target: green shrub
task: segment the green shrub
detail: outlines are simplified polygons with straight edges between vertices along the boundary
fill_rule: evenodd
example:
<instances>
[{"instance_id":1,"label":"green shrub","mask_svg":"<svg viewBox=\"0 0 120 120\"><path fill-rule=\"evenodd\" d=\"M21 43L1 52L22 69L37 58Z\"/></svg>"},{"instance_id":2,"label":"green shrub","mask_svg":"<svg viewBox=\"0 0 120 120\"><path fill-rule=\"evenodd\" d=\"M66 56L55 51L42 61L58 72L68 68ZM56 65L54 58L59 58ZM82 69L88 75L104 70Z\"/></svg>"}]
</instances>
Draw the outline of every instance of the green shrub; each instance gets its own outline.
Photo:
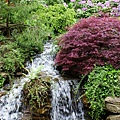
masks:
<instances>
[{"instance_id":1,"label":"green shrub","mask_svg":"<svg viewBox=\"0 0 120 120\"><path fill-rule=\"evenodd\" d=\"M57 4L61 4L65 1L63 0L44 0L47 5L52 5Z\"/></svg>"},{"instance_id":2,"label":"green shrub","mask_svg":"<svg viewBox=\"0 0 120 120\"><path fill-rule=\"evenodd\" d=\"M10 22L16 24L25 24L23 23L27 20L25 19L30 19L31 15L31 13L37 11L38 7L39 9L39 4L42 4L40 2L36 1L31 1L28 5L28 3L24 1L25 2L15 3L15 6L10 9L11 10L10 13Z\"/></svg>"},{"instance_id":3,"label":"green shrub","mask_svg":"<svg viewBox=\"0 0 120 120\"><path fill-rule=\"evenodd\" d=\"M75 17L76 13L75 13L74 9L67 8L65 7L61 4L57 4L53 6L44 7L46 6L38 6L40 7L37 12L33 13L39 15L39 16L38 20L40 18L44 20L45 27L46 25L50 30L54 32L54 34L52 36L53 38L55 33L56 36L61 34L65 32L65 30L66 32L65 27L70 25L74 23L76 21Z\"/></svg>"},{"instance_id":4,"label":"green shrub","mask_svg":"<svg viewBox=\"0 0 120 120\"><path fill-rule=\"evenodd\" d=\"M91 108L90 113L91 117L95 120L100 120L101 116L105 114L105 105L104 101L106 97L111 96L116 97L114 96L119 97L120 97L120 82L118 78L118 77L120 74L120 69L118 70L115 69L110 66L102 66L104 67L95 66L95 67L92 71L88 76L88 80L86 84L85 82L85 90L86 88L85 94L90 104L90 110Z\"/></svg>"},{"instance_id":5,"label":"green shrub","mask_svg":"<svg viewBox=\"0 0 120 120\"><path fill-rule=\"evenodd\" d=\"M21 53L19 48L13 49L15 48L11 48L13 47L12 45L10 49L6 48L5 48L3 53L2 56L1 60L3 65L2 70L2 71L7 72L12 75L14 74L14 72L18 71L16 70L21 70L22 68L22 64L24 64L25 60L25 56Z\"/></svg>"},{"instance_id":6,"label":"green shrub","mask_svg":"<svg viewBox=\"0 0 120 120\"><path fill-rule=\"evenodd\" d=\"M16 40L17 41L15 41L19 49L20 47L21 51L21 52L27 55L26 57L30 56L31 55L35 55L36 52L41 52L43 49L43 40L42 40L39 38L40 34L38 30L32 29L28 29L24 30L21 34L16 34L18 35L14 36Z\"/></svg>"}]
</instances>

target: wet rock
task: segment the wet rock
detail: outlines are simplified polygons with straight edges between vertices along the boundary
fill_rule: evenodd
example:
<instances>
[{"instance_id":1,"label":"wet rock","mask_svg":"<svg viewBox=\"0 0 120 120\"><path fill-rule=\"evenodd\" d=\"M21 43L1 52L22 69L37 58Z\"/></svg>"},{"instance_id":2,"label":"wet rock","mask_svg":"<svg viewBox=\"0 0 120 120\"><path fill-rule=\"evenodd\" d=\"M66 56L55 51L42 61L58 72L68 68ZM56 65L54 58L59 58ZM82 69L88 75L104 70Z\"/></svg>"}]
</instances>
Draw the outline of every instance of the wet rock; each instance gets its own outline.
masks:
<instances>
[{"instance_id":1,"label":"wet rock","mask_svg":"<svg viewBox=\"0 0 120 120\"><path fill-rule=\"evenodd\" d=\"M85 106L85 107L89 108L90 105L88 100L85 94L83 94L82 97L82 101Z\"/></svg>"},{"instance_id":2,"label":"wet rock","mask_svg":"<svg viewBox=\"0 0 120 120\"><path fill-rule=\"evenodd\" d=\"M17 77L24 75L21 73L23 72L18 72L14 75Z\"/></svg>"},{"instance_id":3,"label":"wet rock","mask_svg":"<svg viewBox=\"0 0 120 120\"><path fill-rule=\"evenodd\" d=\"M107 97L105 100L106 108L107 110L113 113L120 113L120 98L114 97L116 98L111 97Z\"/></svg>"},{"instance_id":4,"label":"wet rock","mask_svg":"<svg viewBox=\"0 0 120 120\"><path fill-rule=\"evenodd\" d=\"M11 88L10 84L5 84L3 88L5 88L3 89L9 91Z\"/></svg>"},{"instance_id":5,"label":"wet rock","mask_svg":"<svg viewBox=\"0 0 120 120\"><path fill-rule=\"evenodd\" d=\"M120 115L111 115L109 116L108 116L106 120L120 120Z\"/></svg>"},{"instance_id":6,"label":"wet rock","mask_svg":"<svg viewBox=\"0 0 120 120\"><path fill-rule=\"evenodd\" d=\"M44 72L41 77L40 75L40 78L35 80L35 81L27 83L26 84L23 90L24 97L23 104L27 107L25 108L30 108L29 110L31 118L31 120L50 120L50 116L51 102L51 96L49 96L50 86L50 82L51 76L44 76ZM30 95L29 91L32 91L32 95L34 92L34 97L38 97L40 98L35 99L31 99L31 96L28 96L29 93ZM44 99L43 104L41 101L40 104L38 102L40 101L36 101L39 99ZM46 92L45 94L43 90L44 90L45 87L46 89L45 88ZM36 92L39 93L41 94L40 95L39 94L36 94ZM41 95L42 94L43 96L42 97L44 98L41 98ZM42 92L44 93L41 93L41 92ZM39 95L39 96L36 96L38 95Z\"/></svg>"},{"instance_id":7,"label":"wet rock","mask_svg":"<svg viewBox=\"0 0 120 120\"><path fill-rule=\"evenodd\" d=\"M120 113L120 105L116 105L108 103L106 103L106 109L109 111L113 113Z\"/></svg>"},{"instance_id":8,"label":"wet rock","mask_svg":"<svg viewBox=\"0 0 120 120\"><path fill-rule=\"evenodd\" d=\"M35 116L31 119L34 120L51 120L49 118L44 116L35 117L37 116Z\"/></svg>"},{"instance_id":9,"label":"wet rock","mask_svg":"<svg viewBox=\"0 0 120 120\"><path fill-rule=\"evenodd\" d=\"M4 94L5 96L7 92L0 92L0 97L4 96Z\"/></svg>"},{"instance_id":10,"label":"wet rock","mask_svg":"<svg viewBox=\"0 0 120 120\"><path fill-rule=\"evenodd\" d=\"M24 114L21 120L32 120L31 114L28 112L29 113L24 113Z\"/></svg>"},{"instance_id":11,"label":"wet rock","mask_svg":"<svg viewBox=\"0 0 120 120\"><path fill-rule=\"evenodd\" d=\"M50 76L46 76L45 75L44 80L49 82L50 81L52 77Z\"/></svg>"},{"instance_id":12,"label":"wet rock","mask_svg":"<svg viewBox=\"0 0 120 120\"><path fill-rule=\"evenodd\" d=\"M58 76L54 76L53 79L55 81L59 81L59 80Z\"/></svg>"},{"instance_id":13,"label":"wet rock","mask_svg":"<svg viewBox=\"0 0 120 120\"><path fill-rule=\"evenodd\" d=\"M40 72L40 76L47 76L47 74L45 72L41 71Z\"/></svg>"},{"instance_id":14,"label":"wet rock","mask_svg":"<svg viewBox=\"0 0 120 120\"><path fill-rule=\"evenodd\" d=\"M8 73L2 72L0 74L2 77L5 77L9 75Z\"/></svg>"}]
</instances>

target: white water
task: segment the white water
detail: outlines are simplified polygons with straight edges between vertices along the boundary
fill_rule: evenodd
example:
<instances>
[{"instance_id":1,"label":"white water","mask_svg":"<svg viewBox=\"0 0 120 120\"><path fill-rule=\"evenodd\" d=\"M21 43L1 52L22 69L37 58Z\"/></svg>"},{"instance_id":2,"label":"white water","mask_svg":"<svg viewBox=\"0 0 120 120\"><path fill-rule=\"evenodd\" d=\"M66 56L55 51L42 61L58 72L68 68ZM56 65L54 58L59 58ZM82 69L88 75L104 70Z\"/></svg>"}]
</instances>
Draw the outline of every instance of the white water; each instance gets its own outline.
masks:
<instances>
[{"instance_id":1,"label":"white water","mask_svg":"<svg viewBox=\"0 0 120 120\"><path fill-rule=\"evenodd\" d=\"M41 70L44 72L48 75L52 77L53 82L51 86L52 96L52 104L51 119L54 120L85 120L84 117L84 113L82 110L82 105L81 101L76 102L76 98L73 96L73 92L75 87L76 87L77 81L75 80L64 80L64 78L59 75L58 71L54 69L54 63L52 54L53 50L54 52L53 45L49 42L45 44L44 49L45 49L43 53L36 56L32 64L28 63L27 64L27 68L29 69L32 67L36 68L43 64L44 68ZM21 103L21 92L25 83L30 80L27 78L23 78L25 79L21 79L20 82L15 83L9 93L4 96L3 95L0 99L0 120L21 120L22 114L20 111ZM53 81L56 80L57 78L57 81Z\"/></svg>"},{"instance_id":2,"label":"white water","mask_svg":"<svg viewBox=\"0 0 120 120\"><path fill-rule=\"evenodd\" d=\"M52 92L53 101L52 99L52 116L51 114L52 120L85 120L84 116L84 112L82 110L82 104L80 100L78 102L75 96L74 91L75 89L73 88L76 88L77 82L76 80L65 80L62 78L61 77L57 83L56 81L53 85Z\"/></svg>"},{"instance_id":3,"label":"white water","mask_svg":"<svg viewBox=\"0 0 120 120\"><path fill-rule=\"evenodd\" d=\"M22 114L20 111L21 103L21 92L26 81L29 81L27 80L29 79L25 78L23 79L22 79L18 82L15 83L12 88L6 95L1 97L0 100L0 120L22 120L18 118L21 118Z\"/></svg>"}]
</instances>

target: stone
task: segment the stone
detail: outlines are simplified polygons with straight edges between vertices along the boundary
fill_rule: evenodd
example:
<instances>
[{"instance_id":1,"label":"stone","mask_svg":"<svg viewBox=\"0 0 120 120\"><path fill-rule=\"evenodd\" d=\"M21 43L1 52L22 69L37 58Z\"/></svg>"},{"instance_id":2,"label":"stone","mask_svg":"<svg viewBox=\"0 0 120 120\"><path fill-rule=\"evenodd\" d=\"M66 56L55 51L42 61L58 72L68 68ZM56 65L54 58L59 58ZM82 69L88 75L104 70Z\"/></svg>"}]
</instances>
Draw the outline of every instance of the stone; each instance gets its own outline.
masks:
<instances>
[{"instance_id":1,"label":"stone","mask_svg":"<svg viewBox=\"0 0 120 120\"><path fill-rule=\"evenodd\" d=\"M106 120L120 120L120 115L109 115Z\"/></svg>"},{"instance_id":2,"label":"stone","mask_svg":"<svg viewBox=\"0 0 120 120\"><path fill-rule=\"evenodd\" d=\"M113 104L120 105L120 96L119 98L117 97L107 97L106 99L105 97L105 102Z\"/></svg>"},{"instance_id":3,"label":"stone","mask_svg":"<svg viewBox=\"0 0 120 120\"><path fill-rule=\"evenodd\" d=\"M116 105L108 103L106 103L106 109L109 111L113 113L120 113L120 105Z\"/></svg>"},{"instance_id":4,"label":"stone","mask_svg":"<svg viewBox=\"0 0 120 120\"><path fill-rule=\"evenodd\" d=\"M5 94L6 96L6 92L0 92L0 97L4 96Z\"/></svg>"},{"instance_id":5,"label":"stone","mask_svg":"<svg viewBox=\"0 0 120 120\"><path fill-rule=\"evenodd\" d=\"M111 97L107 97L105 100L106 109L111 112L114 113L120 113L120 98L114 97L115 98Z\"/></svg>"},{"instance_id":6,"label":"stone","mask_svg":"<svg viewBox=\"0 0 120 120\"><path fill-rule=\"evenodd\" d=\"M9 84L5 84L3 88L5 89L3 90L9 91L11 89L11 85Z\"/></svg>"},{"instance_id":7,"label":"stone","mask_svg":"<svg viewBox=\"0 0 120 120\"><path fill-rule=\"evenodd\" d=\"M18 77L23 75L22 72L17 72L16 75Z\"/></svg>"},{"instance_id":8,"label":"stone","mask_svg":"<svg viewBox=\"0 0 120 120\"><path fill-rule=\"evenodd\" d=\"M10 74L3 72L1 72L0 75L3 77L8 76Z\"/></svg>"}]
</instances>

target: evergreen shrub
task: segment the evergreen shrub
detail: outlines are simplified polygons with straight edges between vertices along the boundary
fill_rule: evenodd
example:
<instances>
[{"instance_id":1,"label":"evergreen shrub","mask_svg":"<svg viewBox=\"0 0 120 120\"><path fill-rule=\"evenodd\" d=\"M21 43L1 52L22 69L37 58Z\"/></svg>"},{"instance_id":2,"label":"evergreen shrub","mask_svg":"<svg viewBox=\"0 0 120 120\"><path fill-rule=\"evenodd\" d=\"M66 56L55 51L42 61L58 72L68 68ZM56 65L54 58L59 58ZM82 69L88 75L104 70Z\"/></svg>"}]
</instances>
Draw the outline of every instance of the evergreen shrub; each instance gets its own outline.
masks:
<instances>
[{"instance_id":1,"label":"evergreen shrub","mask_svg":"<svg viewBox=\"0 0 120 120\"><path fill-rule=\"evenodd\" d=\"M120 68L120 20L116 19L118 18L106 17L89 17L91 18L82 19L75 24L70 28L69 29L67 33L62 35L59 39L60 40L59 45L61 48L56 57L55 62L58 68L62 70L62 72L66 72L78 74L87 74L93 69L95 64L97 65L101 65L102 66L106 64L110 64L115 68L117 69Z\"/></svg>"}]
</instances>

